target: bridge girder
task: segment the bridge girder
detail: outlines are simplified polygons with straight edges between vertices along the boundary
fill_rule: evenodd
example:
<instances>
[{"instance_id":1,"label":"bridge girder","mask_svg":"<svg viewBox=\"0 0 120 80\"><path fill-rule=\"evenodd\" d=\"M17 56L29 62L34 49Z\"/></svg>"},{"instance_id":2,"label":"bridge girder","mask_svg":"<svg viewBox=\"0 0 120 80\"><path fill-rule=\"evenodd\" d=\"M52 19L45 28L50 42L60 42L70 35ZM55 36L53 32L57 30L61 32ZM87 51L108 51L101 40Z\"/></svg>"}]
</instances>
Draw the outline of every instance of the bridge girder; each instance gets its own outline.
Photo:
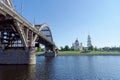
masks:
<instances>
[{"instance_id":1,"label":"bridge girder","mask_svg":"<svg viewBox=\"0 0 120 80\"><path fill-rule=\"evenodd\" d=\"M27 21L26 19L17 13L14 9L10 0L5 0L6 2L4 3L0 1L0 31L2 31L5 33L7 32L8 35L4 37L10 38L8 41L7 46L7 47L11 45L16 45L14 44L19 43L19 39L21 43L20 44L25 48L34 46L34 42L36 41L40 43L45 45L47 47L52 47L52 49L55 45L55 43L53 41L52 34L50 29L48 25L46 24L39 25L39 29L35 28L35 26ZM7 26L6 28L2 26ZM11 37L11 35L15 35L13 36ZM10 33L8 32L13 32L11 33ZM6 29L8 28L9 30ZM15 34L11 34L13 33L14 33ZM10 39L13 38L12 40ZM5 31L6 30L8 31ZM0 32L1 33L3 32ZM44 34L45 33L47 34Z\"/></svg>"},{"instance_id":2,"label":"bridge girder","mask_svg":"<svg viewBox=\"0 0 120 80\"><path fill-rule=\"evenodd\" d=\"M40 25L35 25L35 26L39 31L40 33L46 37L48 37L46 38L52 42L53 42L53 40L52 33L48 25L46 24L42 24ZM33 43L38 40L40 39L38 35L35 35L35 38L33 39ZM40 40L41 42L43 41L41 40Z\"/></svg>"},{"instance_id":3,"label":"bridge girder","mask_svg":"<svg viewBox=\"0 0 120 80\"><path fill-rule=\"evenodd\" d=\"M13 4L12 4L11 0L0 0L2 2L8 6L12 8L14 8Z\"/></svg>"}]
</instances>

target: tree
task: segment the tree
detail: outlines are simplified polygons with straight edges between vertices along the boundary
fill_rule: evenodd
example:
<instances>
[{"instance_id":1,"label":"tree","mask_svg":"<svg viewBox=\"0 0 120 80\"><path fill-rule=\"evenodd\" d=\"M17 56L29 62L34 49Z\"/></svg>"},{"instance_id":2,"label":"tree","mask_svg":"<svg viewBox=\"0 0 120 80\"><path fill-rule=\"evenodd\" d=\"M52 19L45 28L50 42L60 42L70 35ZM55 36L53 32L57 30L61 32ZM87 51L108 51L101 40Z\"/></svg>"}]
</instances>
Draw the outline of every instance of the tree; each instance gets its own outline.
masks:
<instances>
[{"instance_id":1,"label":"tree","mask_svg":"<svg viewBox=\"0 0 120 80\"><path fill-rule=\"evenodd\" d=\"M63 51L64 51L64 49L61 45L60 50Z\"/></svg>"},{"instance_id":2,"label":"tree","mask_svg":"<svg viewBox=\"0 0 120 80\"><path fill-rule=\"evenodd\" d=\"M65 45L64 49L65 51L69 51L70 49L68 45Z\"/></svg>"},{"instance_id":3,"label":"tree","mask_svg":"<svg viewBox=\"0 0 120 80\"><path fill-rule=\"evenodd\" d=\"M87 50L93 51L93 46L91 46L87 48L89 49Z\"/></svg>"},{"instance_id":4,"label":"tree","mask_svg":"<svg viewBox=\"0 0 120 80\"><path fill-rule=\"evenodd\" d=\"M72 47L71 46L70 51L74 51L74 48Z\"/></svg>"},{"instance_id":5,"label":"tree","mask_svg":"<svg viewBox=\"0 0 120 80\"><path fill-rule=\"evenodd\" d=\"M97 51L98 50L96 46L94 47L94 51Z\"/></svg>"},{"instance_id":6,"label":"tree","mask_svg":"<svg viewBox=\"0 0 120 80\"><path fill-rule=\"evenodd\" d=\"M42 47L40 51L45 51L44 47L43 49Z\"/></svg>"}]
</instances>

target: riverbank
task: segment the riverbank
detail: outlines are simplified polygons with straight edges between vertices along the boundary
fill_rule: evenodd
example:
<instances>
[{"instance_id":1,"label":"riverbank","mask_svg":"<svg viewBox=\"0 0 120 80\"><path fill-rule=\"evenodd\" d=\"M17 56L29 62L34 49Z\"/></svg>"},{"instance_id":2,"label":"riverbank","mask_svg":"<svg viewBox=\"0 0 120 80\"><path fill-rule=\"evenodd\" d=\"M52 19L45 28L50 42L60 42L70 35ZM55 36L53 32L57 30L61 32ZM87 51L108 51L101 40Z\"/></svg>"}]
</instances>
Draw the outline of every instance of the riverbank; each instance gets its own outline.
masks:
<instances>
[{"instance_id":1,"label":"riverbank","mask_svg":"<svg viewBox=\"0 0 120 80\"><path fill-rule=\"evenodd\" d=\"M79 51L59 51L58 54L59 56L63 56L76 55L120 55L120 52L119 52L115 51L117 52L104 51L94 51L83 53Z\"/></svg>"},{"instance_id":2,"label":"riverbank","mask_svg":"<svg viewBox=\"0 0 120 80\"><path fill-rule=\"evenodd\" d=\"M41 51L39 52L35 52L36 55L40 55L44 53L45 52Z\"/></svg>"},{"instance_id":3,"label":"riverbank","mask_svg":"<svg viewBox=\"0 0 120 80\"><path fill-rule=\"evenodd\" d=\"M58 54L58 56L76 56L83 55L81 56L86 55L120 55L120 52L119 52L115 51L117 52L113 51L115 52L109 51L93 51L84 53L79 51L59 51ZM36 55L40 55L44 53L45 52L36 52Z\"/></svg>"}]
</instances>

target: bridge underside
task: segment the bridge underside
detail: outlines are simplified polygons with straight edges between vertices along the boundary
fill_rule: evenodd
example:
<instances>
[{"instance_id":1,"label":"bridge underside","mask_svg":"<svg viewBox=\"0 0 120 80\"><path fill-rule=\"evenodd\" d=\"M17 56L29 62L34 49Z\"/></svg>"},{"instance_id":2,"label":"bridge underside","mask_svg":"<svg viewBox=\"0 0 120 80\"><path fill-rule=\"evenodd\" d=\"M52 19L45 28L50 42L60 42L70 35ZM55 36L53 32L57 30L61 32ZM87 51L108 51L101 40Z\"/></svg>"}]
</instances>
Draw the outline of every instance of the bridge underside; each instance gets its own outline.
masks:
<instances>
[{"instance_id":1,"label":"bridge underside","mask_svg":"<svg viewBox=\"0 0 120 80\"><path fill-rule=\"evenodd\" d=\"M36 63L36 59L35 54L32 53L32 51L26 49L26 47L25 47L22 39L20 35L16 25L15 24L15 20L11 18L9 18L3 15L0 15L0 64L34 64Z\"/></svg>"},{"instance_id":2,"label":"bridge underside","mask_svg":"<svg viewBox=\"0 0 120 80\"><path fill-rule=\"evenodd\" d=\"M14 20L11 20L7 19L9 20L4 20L0 21L0 43L3 48L4 46L4 49L13 48L19 48L17 47L22 48L23 48L23 44L20 36L17 30L15 25L14 24Z\"/></svg>"},{"instance_id":3,"label":"bridge underside","mask_svg":"<svg viewBox=\"0 0 120 80\"><path fill-rule=\"evenodd\" d=\"M40 28L40 30L41 31L37 32L28 27L23 24L25 23L21 23L19 22L11 16L7 14L3 13L1 15L0 13L0 64L35 64L36 62L36 58L34 53L35 51L35 44L33 43L37 42L37 43L45 45L46 52L45 56L56 56L55 47L56 46L52 43L50 42L53 42L52 36L50 31L50 35L46 34L47 35L41 35L42 31L49 31L44 29L44 30ZM47 38L47 37L52 37L48 39ZM1 10L0 12L1 13Z\"/></svg>"}]
</instances>

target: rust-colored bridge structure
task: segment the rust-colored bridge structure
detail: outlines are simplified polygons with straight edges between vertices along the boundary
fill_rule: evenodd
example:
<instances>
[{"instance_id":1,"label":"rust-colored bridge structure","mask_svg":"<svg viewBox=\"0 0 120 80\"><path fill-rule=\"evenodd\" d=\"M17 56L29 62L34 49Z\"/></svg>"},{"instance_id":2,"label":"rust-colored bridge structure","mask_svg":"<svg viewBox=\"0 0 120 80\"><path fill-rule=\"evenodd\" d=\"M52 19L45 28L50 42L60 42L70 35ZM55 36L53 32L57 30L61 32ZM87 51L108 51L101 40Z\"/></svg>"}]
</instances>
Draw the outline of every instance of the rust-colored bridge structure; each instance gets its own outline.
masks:
<instances>
[{"instance_id":1,"label":"rust-colored bridge structure","mask_svg":"<svg viewBox=\"0 0 120 80\"><path fill-rule=\"evenodd\" d=\"M43 44L45 47L45 56L56 56L56 46L53 40L52 33L49 26L46 24L42 24L38 25L32 24L28 21L22 16L17 12L13 6L12 2L9 0L0 0L0 64L35 64L36 62L36 58L34 52L39 48L39 44Z\"/></svg>"}]
</instances>

